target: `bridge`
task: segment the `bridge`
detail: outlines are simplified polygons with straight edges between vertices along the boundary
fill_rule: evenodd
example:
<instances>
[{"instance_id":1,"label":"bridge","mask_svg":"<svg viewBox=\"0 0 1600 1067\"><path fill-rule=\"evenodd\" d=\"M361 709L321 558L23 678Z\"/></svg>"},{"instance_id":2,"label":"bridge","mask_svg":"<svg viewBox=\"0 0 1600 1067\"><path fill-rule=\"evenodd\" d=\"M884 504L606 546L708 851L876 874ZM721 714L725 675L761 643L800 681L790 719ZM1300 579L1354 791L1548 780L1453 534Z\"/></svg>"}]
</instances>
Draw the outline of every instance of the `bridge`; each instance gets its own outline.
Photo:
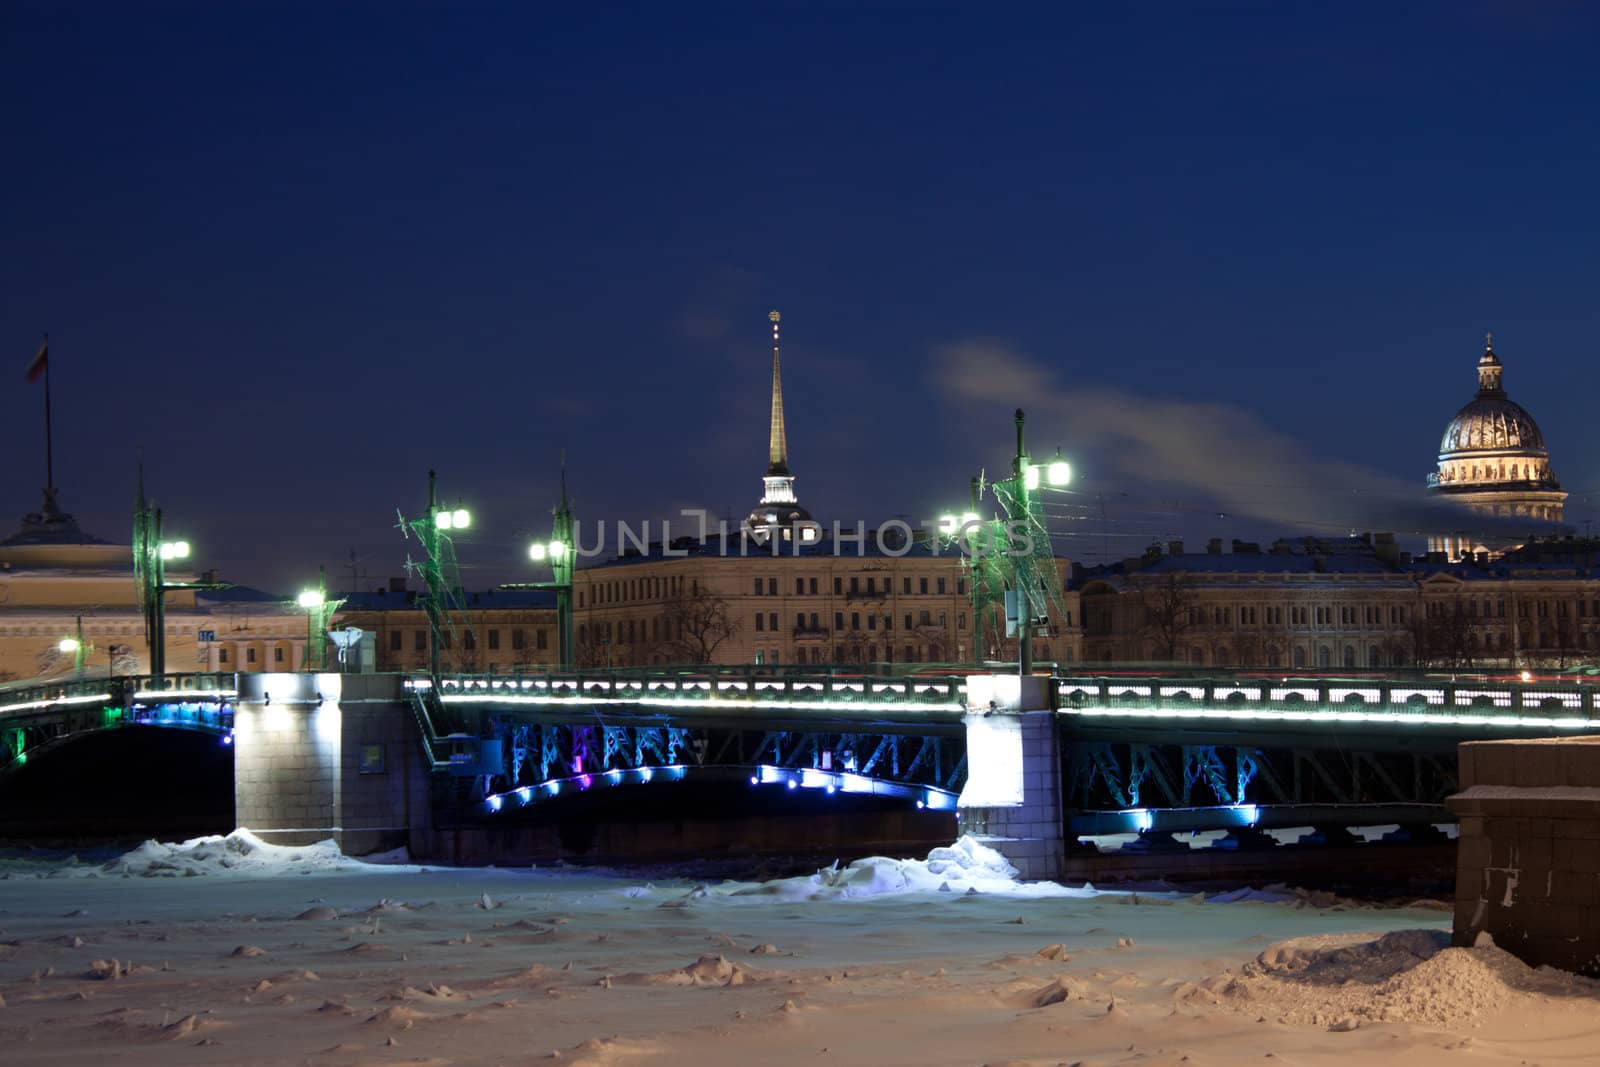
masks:
<instances>
[{"instance_id":1,"label":"bridge","mask_svg":"<svg viewBox=\"0 0 1600 1067\"><path fill-rule=\"evenodd\" d=\"M484 825L572 793L721 779L748 787L875 795L934 811L959 811L964 826L1006 837L1018 806L1032 806L1028 835L1054 819L1059 848L1109 836L1219 831L1237 834L1389 824L1426 828L1450 822L1441 802L1456 789L1455 745L1461 741L1600 732L1600 684L1578 680L1376 675L1312 678L1234 674L1062 675L1025 679L990 673L846 674L731 668L688 668L489 675L186 675L37 682L0 689L0 775L34 755L92 732L143 725L209 731L234 745L239 822L290 837L336 830L355 841L385 839L421 824ZM292 786L310 781L314 800Z\"/></svg>"}]
</instances>

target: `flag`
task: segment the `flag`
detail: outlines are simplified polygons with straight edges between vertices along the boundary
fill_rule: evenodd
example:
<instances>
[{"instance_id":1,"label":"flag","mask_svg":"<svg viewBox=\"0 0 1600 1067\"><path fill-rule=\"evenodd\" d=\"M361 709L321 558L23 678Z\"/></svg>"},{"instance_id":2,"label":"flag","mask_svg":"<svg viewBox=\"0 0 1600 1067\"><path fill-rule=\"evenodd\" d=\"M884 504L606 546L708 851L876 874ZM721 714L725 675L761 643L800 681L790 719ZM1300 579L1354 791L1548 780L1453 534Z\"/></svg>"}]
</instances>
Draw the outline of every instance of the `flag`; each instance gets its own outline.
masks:
<instances>
[{"instance_id":1,"label":"flag","mask_svg":"<svg viewBox=\"0 0 1600 1067\"><path fill-rule=\"evenodd\" d=\"M46 373L48 356L48 340L46 339L27 367L26 375L29 382L34 382Z\"/></svg>"}]
</instances>

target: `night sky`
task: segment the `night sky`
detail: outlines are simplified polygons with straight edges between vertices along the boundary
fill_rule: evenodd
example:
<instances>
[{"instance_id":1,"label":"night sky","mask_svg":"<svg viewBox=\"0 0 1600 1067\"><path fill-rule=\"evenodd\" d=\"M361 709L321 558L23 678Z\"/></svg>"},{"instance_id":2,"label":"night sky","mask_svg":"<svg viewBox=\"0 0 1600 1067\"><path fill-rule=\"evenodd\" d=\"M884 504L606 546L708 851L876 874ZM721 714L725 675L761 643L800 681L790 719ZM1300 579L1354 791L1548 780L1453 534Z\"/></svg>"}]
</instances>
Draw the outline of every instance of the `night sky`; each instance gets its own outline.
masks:
<instances>
[{"instance_id":1,"label":"night sky","mask_svg":"<svg viewBox=\"0 0 1600 1067\"><path fill-rule=\"evenodd\" d=\"M1449 416L1472 396L1484 330L1494 330L1509 393L1540 420L1579 531L1600 493L1591 370L1600 333L1600 88L1596 10L1579 4L1003 5L850 3L764 5L8 4L0 9L0 233L0 348L16 366L3 397L0 514L34 510L43 478L41 391L22 370L49 330L61 502L101 537L126 539L138 453L169 524L227 577L289 592L324 562L342 587L352 549L371 583L398 572L408 549L393 524L423 504L428 468L478 515L479 531L459 545L472 585L516 576L528 532L547 533L562 449L581 518L659 519L685 505L742 514L756 501L765 464L769 308L783 310L790 455L802 501L822 519L922 518L964 501L969 476L1007 463L1013 407L1028 407L1033 449L1073 458L1082 494L1056 504L1068 555L1121 557L1169 535L1317 533L1422 525L1411 509Z\"/></svg>"}]
</instances>

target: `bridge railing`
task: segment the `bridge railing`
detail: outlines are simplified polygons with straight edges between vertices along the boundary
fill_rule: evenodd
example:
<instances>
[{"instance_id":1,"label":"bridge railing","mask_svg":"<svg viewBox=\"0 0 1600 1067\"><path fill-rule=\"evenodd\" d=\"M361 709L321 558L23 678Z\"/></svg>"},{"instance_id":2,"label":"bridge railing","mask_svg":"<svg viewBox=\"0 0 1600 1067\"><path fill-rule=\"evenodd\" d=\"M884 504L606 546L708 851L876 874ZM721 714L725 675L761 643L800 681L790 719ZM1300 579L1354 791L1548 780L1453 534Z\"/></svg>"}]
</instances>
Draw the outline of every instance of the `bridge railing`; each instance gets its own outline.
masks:
<instances>
[{"instance_id":1,"label":"bridge railing","mask_svg":"<svg viewBox=\"0 0 1600 1067\"><path fill-rule=\"evenodd\" d=\"M833 671L817 674L743 667L709 667L694 670L591 670L505 675L449 675L439 679L440 696L446 700L500 698L512 703L566 703L571 702L684 703L733 706L766 704L960 708L967 697L964 675L882 675ZM413 684L427 684L425 679L416 679Z\"/></svg>"},{"instance_id":2,"label":"bridge railing","mask_svg":"<svg viewBox=\"0 0 1600 1067\"><path fill-rule=\"evenodd\" d=\"M1600 687L1591 682L1561 681L1504 682L1483 680L1393 679L1361 677L1337 679L1208 677L1171 675L1115 677L1086 675L1057 678L1058 704L1063 710L1137 708L1174 714L1201 709L1247 716L1253 713L1293 714L1314 712L1342 718L1367 714L1393 717L1546 720L1558 726L1600 720Z\"/></svg>"}]
</instances>

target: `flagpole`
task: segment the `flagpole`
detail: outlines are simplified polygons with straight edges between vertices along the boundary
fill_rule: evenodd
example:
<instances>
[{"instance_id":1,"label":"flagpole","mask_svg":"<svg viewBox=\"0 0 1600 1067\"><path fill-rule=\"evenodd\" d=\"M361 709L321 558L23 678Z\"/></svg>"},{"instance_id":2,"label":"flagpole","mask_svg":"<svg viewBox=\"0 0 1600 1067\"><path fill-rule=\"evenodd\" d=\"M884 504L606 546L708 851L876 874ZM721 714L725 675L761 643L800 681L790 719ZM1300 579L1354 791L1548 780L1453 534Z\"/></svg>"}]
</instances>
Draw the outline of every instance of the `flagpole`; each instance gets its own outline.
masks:
<instances>
[{"instance_id":1,"label":"flagpole","mask_svg":"<svg viewBox=\"0 0 1600 1067\"><path fill-rule=\"evenodd\" d=\"M46 355L44 371L44 380L45 388L44 392L47 463L47 491L52 497L54 492L53 469L53 454L50 395L50 377L48 351L48 335L46 332L44 340Z\"/></svg>"}]
</instances>

